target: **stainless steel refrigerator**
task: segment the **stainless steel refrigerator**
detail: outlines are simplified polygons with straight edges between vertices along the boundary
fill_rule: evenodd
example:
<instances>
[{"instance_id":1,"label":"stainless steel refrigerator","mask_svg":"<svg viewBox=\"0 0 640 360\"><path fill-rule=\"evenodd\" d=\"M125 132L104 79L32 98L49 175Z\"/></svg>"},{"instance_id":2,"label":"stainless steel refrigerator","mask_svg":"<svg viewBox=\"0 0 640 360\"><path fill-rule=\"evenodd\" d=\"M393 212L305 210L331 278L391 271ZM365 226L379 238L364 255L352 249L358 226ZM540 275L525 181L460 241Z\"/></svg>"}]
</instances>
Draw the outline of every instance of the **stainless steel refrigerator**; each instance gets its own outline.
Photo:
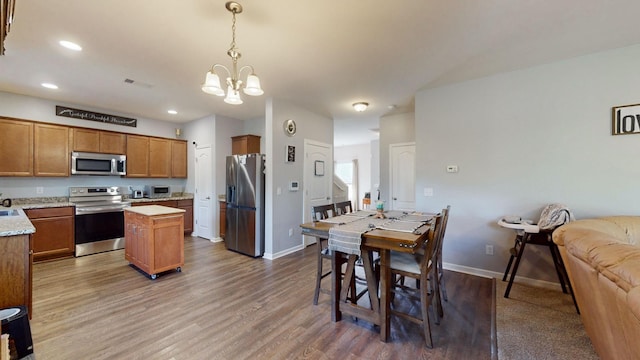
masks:
<instances>
[{"instance_id":1,"label":"stainless steel refrigerator","mask_svg":"<svg viewBox=\"0 0 640 360\"><path fill-rule=\"evenodd\" d=\"M227 249L254 257L260 257L264 255L264 237L265 231L264 222L265 176L264 172L265 154L249 154L247 155L234 155L226 157L226 221L225 242Z\"/></svg>"}]
</instances>

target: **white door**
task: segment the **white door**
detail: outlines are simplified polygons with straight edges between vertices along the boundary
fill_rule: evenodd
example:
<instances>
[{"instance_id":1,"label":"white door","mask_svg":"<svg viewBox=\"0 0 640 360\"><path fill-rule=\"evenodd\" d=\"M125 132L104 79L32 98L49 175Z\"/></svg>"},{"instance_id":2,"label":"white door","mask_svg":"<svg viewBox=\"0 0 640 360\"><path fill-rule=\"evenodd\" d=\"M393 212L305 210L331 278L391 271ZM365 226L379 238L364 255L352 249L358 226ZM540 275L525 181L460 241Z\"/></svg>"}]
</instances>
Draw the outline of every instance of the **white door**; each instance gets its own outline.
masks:
<instances>
[{"instance_id":1,"label":"white door","mask_svg":"<svg viewBox=\"0 0 640 360\"><path fill-rule=\"evenodd\" d=\"M211 216L213 200L213 192L212 163L211 146L196 148L195 154L196 157L195 162L196 166L195 173L196 182L195 205L196 233L197 236L211 240L213 237L213 216Z\"/></svg>"},{"instance_id":2,"label":"white door","mask_svg":"<svg viewBox=\"0 0 640 360\"><path fill-rule=\"evenodd\" d=\"M312 220L311 215L311 207L332 203L333 158L332 149L332 145L305 139L304 148L303 203L303 222L308 222ZM303 247L316 241L315 237L304 236L303 241Z\"/></svg>"},{"instance_id":3,"label":"white door","mask_svg":"<svg viewBox=\"0 0 640 360\"><path fill-rule=\"evenodd\" d=\"M390 203L390 209L411 211L415 210L415 143L406 143L402 144L394 144L390 145L390 186L391 192Z\"/></svg>"}]
</instances>

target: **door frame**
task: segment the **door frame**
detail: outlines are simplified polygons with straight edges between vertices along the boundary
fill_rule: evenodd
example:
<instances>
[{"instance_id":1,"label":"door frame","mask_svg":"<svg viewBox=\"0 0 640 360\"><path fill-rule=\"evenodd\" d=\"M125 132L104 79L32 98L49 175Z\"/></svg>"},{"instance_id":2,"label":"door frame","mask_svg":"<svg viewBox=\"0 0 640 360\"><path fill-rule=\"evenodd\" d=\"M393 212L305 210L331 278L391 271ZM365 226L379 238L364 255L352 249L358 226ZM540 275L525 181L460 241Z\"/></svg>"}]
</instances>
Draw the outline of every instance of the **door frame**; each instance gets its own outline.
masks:
<instances>
[{"instance_id":1,"label":"door frame","mask_svg":"<svg viewBox=\"0 0 640 360\"><path fill-rule=\"evenodd\" d=\"M199 178L204 175L199 174L197 160L198 162L198 151L206 149L209 149L209 158L213 160L213 148L209 143L204 145L196 145L194 152L194 176L195 174L194 185L195 190L194 199L194 235L214 242L223 240L219 237L215 237L215 216L210 216L208 217L210 233L210 238L204 237L200 233L200 229L198 222L202 220L202 214L200 214L200 207L198 201L198 192ZM219 217L219 210L214 205L214 201L213 197L215 184L211 184L211 193L209 201L209 214L217 212ZM212 175L212 182L213 180L213 164L209 162L208 166Z\"/></svg>"}]
</instances>

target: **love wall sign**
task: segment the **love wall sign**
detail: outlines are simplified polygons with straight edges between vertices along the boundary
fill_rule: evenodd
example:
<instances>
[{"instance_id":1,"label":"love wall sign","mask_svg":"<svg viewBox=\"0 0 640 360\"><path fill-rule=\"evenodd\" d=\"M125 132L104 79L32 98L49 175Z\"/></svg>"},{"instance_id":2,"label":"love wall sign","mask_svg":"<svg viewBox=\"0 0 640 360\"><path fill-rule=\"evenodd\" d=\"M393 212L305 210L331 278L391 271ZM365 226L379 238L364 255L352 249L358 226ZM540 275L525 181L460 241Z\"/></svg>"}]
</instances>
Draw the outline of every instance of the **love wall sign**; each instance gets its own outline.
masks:
<instances>
[{"instance_id":1,"label":"love wall sign","mask_svg":"<svg viewBox=\"0 0 640 360\"><path fill-rule=\"evenodd\" d=\"M632 105L627 105L615 107L612 108L612 135L636 134L640 133L640 104L636 104Z\"/></svg>"}]
</instances>

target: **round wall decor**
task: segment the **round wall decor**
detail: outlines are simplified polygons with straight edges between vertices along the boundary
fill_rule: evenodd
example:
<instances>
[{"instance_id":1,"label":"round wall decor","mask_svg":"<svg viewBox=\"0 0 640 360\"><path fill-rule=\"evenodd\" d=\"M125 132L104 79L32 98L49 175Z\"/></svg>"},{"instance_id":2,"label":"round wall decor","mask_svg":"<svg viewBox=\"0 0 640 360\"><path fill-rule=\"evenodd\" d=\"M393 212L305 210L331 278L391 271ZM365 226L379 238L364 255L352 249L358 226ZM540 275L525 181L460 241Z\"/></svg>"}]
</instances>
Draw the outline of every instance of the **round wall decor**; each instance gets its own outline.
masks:
<instances>
[{"instance_id":1,"label":"round wall decor","mask_svg":"<svg viewBox=\"0 0 640 360\"><path fill-rule=\"evenodd\" d=\"M290 119L286 120L285 120L283 124L284 131L287 136L294 136L296 132L296 124L294 120Z\"/></svg>"}]
</instances>

